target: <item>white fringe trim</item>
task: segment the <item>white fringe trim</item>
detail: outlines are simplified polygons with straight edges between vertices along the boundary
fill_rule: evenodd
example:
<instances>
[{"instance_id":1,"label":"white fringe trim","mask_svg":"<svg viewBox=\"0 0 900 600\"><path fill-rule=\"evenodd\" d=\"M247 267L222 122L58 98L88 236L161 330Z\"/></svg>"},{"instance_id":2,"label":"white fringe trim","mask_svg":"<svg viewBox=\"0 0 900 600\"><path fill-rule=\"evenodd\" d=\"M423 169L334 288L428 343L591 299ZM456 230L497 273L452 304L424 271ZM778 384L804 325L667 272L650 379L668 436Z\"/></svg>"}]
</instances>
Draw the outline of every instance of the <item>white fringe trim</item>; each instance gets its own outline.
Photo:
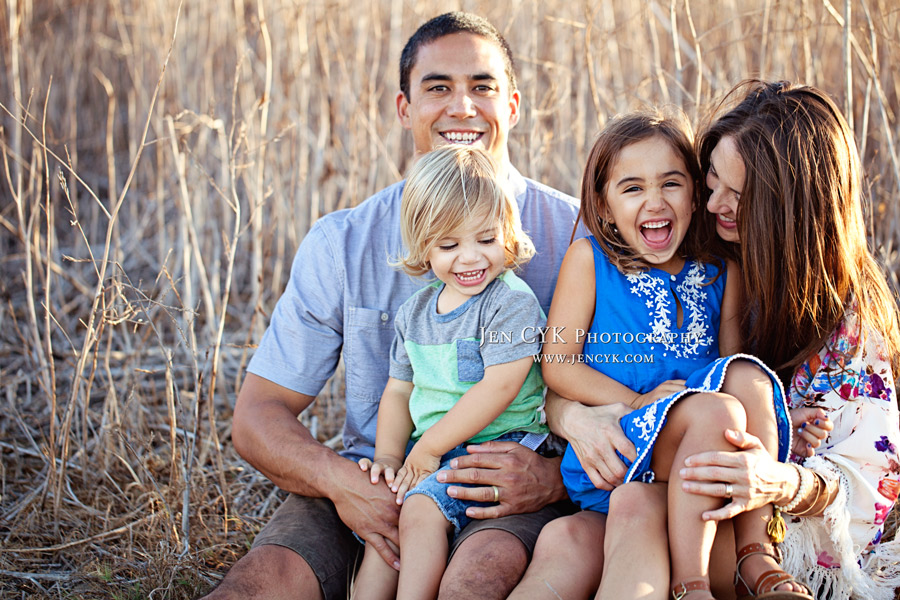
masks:
<instances>
[{"instance_id":1,"label":"white fringe trim","mask_svg":"<svg viewBox=\"0 0 900 600\"><path fill-rule=\"evenodd\" d=\"M821 517L801 517L799 523L790 522L791 516L785 515L788 525L788 533L781 547L784 557L783 569L809 586L816 598L829 598L833 600L893 600L896 588L900 586L900 540L882 543L870 554L860 558L860 549L855 548L849 534L850 519L847 507L850 488L848 479L835 464L818 456L805 460L804 465L829 480L840 479L840 489L834 501ZM818 565L817 541L829 539L836 554L835 558L841 568L828 568Z\"/></svg>"}]
</instances>

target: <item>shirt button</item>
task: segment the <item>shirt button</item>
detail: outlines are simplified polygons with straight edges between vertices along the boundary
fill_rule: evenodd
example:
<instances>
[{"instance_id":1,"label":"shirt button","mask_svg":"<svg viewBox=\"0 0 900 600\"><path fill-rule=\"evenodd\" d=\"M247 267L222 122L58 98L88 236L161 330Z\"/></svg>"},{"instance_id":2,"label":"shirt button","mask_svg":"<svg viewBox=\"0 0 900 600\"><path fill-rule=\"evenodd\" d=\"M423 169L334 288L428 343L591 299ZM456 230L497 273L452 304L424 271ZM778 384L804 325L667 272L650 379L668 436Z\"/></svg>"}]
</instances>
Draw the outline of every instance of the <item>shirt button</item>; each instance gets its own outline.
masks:
<instances>
[{"instance_id":1,"label":"shirt button","mask_svg":"<svg viewBox=\"0 0 900 600\"><path fill-rule=\"evenodd\" d=\"M382 322L386 322L389 318L389 316L387 313L383 313L382 312L381 317Z\"/></svg>"},{"instance_id":2,"label":"shirt button","mask_svg":"<svg viewBox=\"0 0 900 600\"><path fill-rule=\"evenodd\" d=\"M670 275L670 280L674 282L677 278L676 279L676 275Z\"/></svg>"}]
</instances>

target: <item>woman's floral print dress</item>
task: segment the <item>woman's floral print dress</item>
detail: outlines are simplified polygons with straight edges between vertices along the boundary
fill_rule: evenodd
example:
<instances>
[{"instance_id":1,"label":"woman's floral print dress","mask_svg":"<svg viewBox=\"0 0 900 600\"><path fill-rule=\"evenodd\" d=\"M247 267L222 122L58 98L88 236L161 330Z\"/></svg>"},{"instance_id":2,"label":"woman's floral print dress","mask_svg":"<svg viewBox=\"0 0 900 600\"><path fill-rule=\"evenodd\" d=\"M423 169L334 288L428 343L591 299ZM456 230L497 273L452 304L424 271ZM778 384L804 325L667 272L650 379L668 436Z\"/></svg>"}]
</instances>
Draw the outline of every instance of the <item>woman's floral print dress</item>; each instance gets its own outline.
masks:
<instances>
[{"instance_id":1,"label":"woman's floral print dress","mask_svg":"<svg viewBox=\"0 0 900 600\"><path fill-rule=\"evenodd\" d=\"M849 311L824 348L798 368L791 383L789 397L791 407L819 407L825 410L834 424L834 429L813 457L804 459L793 455L793 460L815 471L827 480L840 480L840 490L834 503L820 517L787 517L788 533L783 546L786 570L809 584L817 598L843 599L847 598L894 599L894 588L900 585L900 542L882 540L884 522L900 493L900 427L895 382L880 333L861 328L856 314Z\"/></svg>"}]
</instances>

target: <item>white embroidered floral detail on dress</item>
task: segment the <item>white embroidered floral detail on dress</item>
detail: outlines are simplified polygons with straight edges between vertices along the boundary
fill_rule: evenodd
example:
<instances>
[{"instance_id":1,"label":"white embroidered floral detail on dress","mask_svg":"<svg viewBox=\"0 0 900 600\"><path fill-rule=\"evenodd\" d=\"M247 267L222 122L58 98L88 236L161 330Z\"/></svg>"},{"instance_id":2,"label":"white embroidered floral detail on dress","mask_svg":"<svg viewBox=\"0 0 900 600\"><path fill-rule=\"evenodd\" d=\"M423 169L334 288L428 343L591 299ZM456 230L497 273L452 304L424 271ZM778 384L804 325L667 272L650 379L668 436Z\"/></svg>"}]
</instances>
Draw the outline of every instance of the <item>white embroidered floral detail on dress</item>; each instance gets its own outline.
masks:
<instances>
[{"instance_id":1,"label":"white embroidered floral detail on dress","mask_svg":"<svg viewBox=\"0 0 900 600\"><path fill-rule=\"evenodd\" d=\"M653 433L656 426L656 420L657 410L659 402L655 402L643 413L639 419L634 422L635 427L639 428L641 432L638 438L644 441L648 441Z\"/></svg>"},{"instance_id":2,"label":"white embroidered floral detail on dress","mask_svg":"<svg viewBox=\"0 0 900 600\"><path fill-rule=\"evenodd\" d=\"M691 261L689 270L682 283L675 288L683 307L687 323L686 332L682 335L671 335L672 325L671 316L673 309L672 305L674 300L667 281L660 277L647 272L626 275L627 281L631 284L630 291L634 294L647 297L646 306L651 312L650 328L654 338L661 341L667 351L674 352L676 358L699 356L701 351L705 351L713 342L705 316L703 305L708 296L702 285L705 279L705 272L701 265L695 261Z\"/></svg>"}]
</instances>

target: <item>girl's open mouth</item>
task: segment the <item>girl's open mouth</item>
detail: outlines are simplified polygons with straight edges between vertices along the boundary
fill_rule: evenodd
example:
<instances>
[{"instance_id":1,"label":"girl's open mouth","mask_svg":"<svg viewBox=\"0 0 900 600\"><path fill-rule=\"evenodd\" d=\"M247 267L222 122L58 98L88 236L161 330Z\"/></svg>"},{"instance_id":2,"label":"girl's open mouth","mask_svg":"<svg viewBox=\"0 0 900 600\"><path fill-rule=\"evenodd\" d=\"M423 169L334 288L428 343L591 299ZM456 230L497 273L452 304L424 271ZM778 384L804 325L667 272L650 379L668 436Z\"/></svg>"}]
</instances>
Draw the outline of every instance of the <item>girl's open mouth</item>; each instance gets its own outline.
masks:
<instances>
[{"instance_id":1,"label":"girl's open mouth","mask_svg":"<svg viewBox=\"0 0 900 600\"><path fill-rule=\"evenodd\" d=\"M663 249L668 246L672 233L671 221L667 220L648 222L641 225L640 230L642 236L645 242L650 248L657 249Z\"/></svg>"}]
</instances>

